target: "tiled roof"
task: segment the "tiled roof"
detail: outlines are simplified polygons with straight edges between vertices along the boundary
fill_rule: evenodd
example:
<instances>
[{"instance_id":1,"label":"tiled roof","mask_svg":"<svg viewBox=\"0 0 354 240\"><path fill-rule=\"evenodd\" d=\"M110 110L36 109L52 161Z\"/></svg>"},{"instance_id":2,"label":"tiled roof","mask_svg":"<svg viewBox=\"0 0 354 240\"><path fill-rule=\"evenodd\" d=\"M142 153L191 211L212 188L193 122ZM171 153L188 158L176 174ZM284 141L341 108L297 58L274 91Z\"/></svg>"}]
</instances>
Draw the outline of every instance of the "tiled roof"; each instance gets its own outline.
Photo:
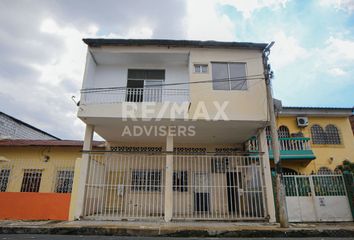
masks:
<instances>
[{"instance_id":1,"label":"tiled roof","mask_svg":"<svg viewBox=\"0 0 354 240\"><path fill-rule=\"evenodd\" d=\"M5 113L0 111L0 114L2 114L9 118L10 118L14 121L18 123L26 126L30 128L35 130L36 131L40 132L46 135L56 139L59 140L61 139L57 137L48 133L49 132L46 132L31 125L16 118Z\"/></svg>"},{"instance_id":2,"label":"tiled roof","mask_svg":"<svg viewBox=\"0 0 354 240\"><path fill-rule=\"evenodd\" d=\"M83 145L83 141L75 140L37 140L17 139L9 139L11 140L5 139L7 140L0 140L0 146L51 146L72 147L82 147ZM104 147L104 141L93 141L92 145L94 146L92 147Z\"/></svg>"}]
</instances>

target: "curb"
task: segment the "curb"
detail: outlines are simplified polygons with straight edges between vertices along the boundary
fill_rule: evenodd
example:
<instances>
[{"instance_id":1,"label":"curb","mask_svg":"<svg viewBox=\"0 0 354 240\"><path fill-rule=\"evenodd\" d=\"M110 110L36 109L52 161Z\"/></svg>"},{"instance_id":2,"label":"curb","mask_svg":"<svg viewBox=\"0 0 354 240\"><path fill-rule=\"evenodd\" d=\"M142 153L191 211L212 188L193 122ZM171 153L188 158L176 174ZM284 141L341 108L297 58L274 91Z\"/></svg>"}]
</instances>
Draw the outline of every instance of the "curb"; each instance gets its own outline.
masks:
<instances>
[{"instance_id":1,"label":"curb","mask_svg":"<svg viewBox=\"0 0 354 240\"><path fill-rule=\"evenodd\" d=\"M0 227L0 234L43 234L66 235L95 235L118 236L134 236L177 237L253 237L309 237L332 237L336 238L343 237L354 237L354 230L342 229L326 229L322 230L316 229L281 229L259 230L248 230L250 229L242 230L242 229L234 231L218 231L196 230L182 230L154 229L115 228L101 227L7 227Z\"/></svg>"}]
</instances>

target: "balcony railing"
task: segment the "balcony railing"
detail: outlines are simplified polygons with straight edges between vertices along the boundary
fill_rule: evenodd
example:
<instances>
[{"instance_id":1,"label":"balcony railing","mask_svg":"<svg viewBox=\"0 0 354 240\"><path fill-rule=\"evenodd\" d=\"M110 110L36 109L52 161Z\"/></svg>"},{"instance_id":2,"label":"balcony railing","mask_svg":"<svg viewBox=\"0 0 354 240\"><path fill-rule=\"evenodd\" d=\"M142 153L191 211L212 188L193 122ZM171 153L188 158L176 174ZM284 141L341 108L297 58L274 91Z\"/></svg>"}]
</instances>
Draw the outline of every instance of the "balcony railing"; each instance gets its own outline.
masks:
<instances>
[{"instance_id":1,"label":"balcony railing","mask_svg":"<svg viewBox=\"0 0 354 240\"><path fill-rule=\"evenodd\" d=\"M280 150L280 154L282 159L311 159L309 160L315 159L315 157L311 148L310 143L310 138L300 137L295 137L293 138L279 138ZM249 151L252 152L258 152L258 142L256 138L252 138L248 141L247 146ZM270 156L270 158L273 158L272 142L271 138L267 138L267 143Z\"/></svg>"},{"instance_id":2,"label":"balcony railing","mask_svg":"<svg viewBox=\"0 0 354 240\"><path fill-rule=\"evenodd\" d=\"M81 98L80 102L85 105L96 104L109 104L125 102L173 102L180 103L189 101L189 89L176 89L154 88L121 88L117 89L104 89L82 90L81 94Z\"/></svg>"}]
</instances>

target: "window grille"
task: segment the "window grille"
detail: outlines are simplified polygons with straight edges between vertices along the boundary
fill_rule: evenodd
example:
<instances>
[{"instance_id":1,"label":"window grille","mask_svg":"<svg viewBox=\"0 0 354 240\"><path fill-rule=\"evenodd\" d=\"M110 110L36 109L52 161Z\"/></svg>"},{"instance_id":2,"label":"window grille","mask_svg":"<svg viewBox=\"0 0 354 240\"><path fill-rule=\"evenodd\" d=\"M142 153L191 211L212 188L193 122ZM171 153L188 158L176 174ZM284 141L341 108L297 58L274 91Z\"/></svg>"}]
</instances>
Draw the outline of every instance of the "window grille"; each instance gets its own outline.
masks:
<instances>
[{"instance_id":1,"label":"window grille","mask_svg":"<svg viewBox=\"0 0 354 240\"><path fill-rule=\"evenodd\" d=\"M60 170L58 171L57 171L55 188L55 192L58 193L71 193L72 191L73 179L74 175L74 171L72 170Z\"/></svg>"},{"instance_id":2,"label":"window grille","mask_svg":"<svg viewBox=\"0 0 354 240\"><path fill-rule=\"evenodd\" d=\"M41 183L42 171L41 169L25 169L24 172L21 189L21 192L39 192L40 184Z\"/></svg>"},{"instance_id":3,"label":"window grille","mask_svg":"<svg viewBox=\"0 0 354 240\"><path fill-rule=\"evenodd\" d=\"M216 63L212 63L212 69L213 89L216 90L247 90L246 64L244 63L226 63L214 62Z\"/></svg>"},{"instance_id":4,"label":"window grille","mask_svg":"<svg viewBox=\"0 0 354 240\"><path fill-rule=\"evenodd\" d=\"M211 161L211 167L212 173L225 173L229 168L229 159L227 157L223 157L221 158L212 158Z\"/></svg>"},{"instance_id":5,"label":"window grille","mask_svg":"<svg viewBox=\"0 0 354 240\"><path fill-rule=\"evenodd\" d=\"M187 192L188 190L188 175L187 171L176 171L178 172L174 172L173 177L173 191L182 192Z\"/></svg>"},{"instance_id":6,"label":"window grille","mask_svg":"<svg viewBox=\"0 0 354 240\"><path fill-rule=\"evenodd\" d=\"M135 191L140 191L149 192L156 191L160 192L161 190L161 171L155 170L139 171L136 170L132 171L132 190Z\"/></svg>"},{"instance_id":7,"label":"window grille","mask_svg":"<svg viewBox=\"0 0 354 240\"><path fill-rule=\"evenodd\" d=\"M160 152L162 151L162 147L144 147L126 146L113 146L115 147L111 147L111 151L120 152Z\"/></svg>"},{"instance_id":8,"label":"window grille","mask_svg":"<svg viewBox=\"0 0 354 240\"><path fill-rule=\"evenodd\" d=\"M5 192L7 188L8 183L10 174L10 169L1 169L0 172L0 192Z\"/></svg>"},{"instance_id":9,"label":"window grille","mask_svg":"<svg viewBox=\"0 0 354 240\"><path fill-rule=\"evenodd\" d=\"M336 126L332 125L328 125L325 127L326 135L326 143L329 144L341 144L341 140L340 137L339 132Z\"/></svg>"},{"instance_id":10,"label":"window grille","mask_svg":"<svg viewBox=\"0 0 354 240\"><path fill-rule=\"evenodd\" d=\"M326 144L326 135L322 127L318 125L313 125L311 128L311 132L312 140L314 144Z\"/></svg>"},{"instance_id":11,"label":"window grille","mask_svg":"<svg viewBox=\"0 0 354 240\"><path fill-rule=\"evenodd\" d=\"M178 153L183 154L205 154L206 152L206 148L200 147L202 148L188 147L175 147L173 151L178 154Z\"/></svg>"},{"instance_id":12,"label":"window grille","mask_svg":"<svg viewBox=\"0 0 354 240\"><path fill-rule=\"evenodd\" d=\"M282 126L279 127L278 132L278 137L281 138L290 138L290 134L289 130L287 126L282 125Z\"/></svg>"}]
</instances>

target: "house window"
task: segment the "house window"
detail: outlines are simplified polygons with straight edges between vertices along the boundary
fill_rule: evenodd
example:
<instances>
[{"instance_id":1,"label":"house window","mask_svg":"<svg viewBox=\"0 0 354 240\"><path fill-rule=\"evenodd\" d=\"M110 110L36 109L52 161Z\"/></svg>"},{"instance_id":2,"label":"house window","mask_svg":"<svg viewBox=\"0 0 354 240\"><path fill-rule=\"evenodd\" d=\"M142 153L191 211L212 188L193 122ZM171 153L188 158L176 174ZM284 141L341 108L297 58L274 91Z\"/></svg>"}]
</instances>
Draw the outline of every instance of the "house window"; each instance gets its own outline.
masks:
<instances>
[{"instance_id":1,"label":"house window","mask_svg":"<svg viewBox=\"0 0 354 240\"><path fill-rule=\"evenodd\" d=\"M270 126L267 126L265 130L266 130L266 137L271 137L272 133L271 135L271 130Z\"/></svg>"},{"instance_id":2,"label":"house window","mask_svg":"<svg viewBox=\"0 0 354 240\"><path fill-rule=\"evenodd\" d=\"M213 89L216 90L247 90L246 64L244 63L223 63L215 62L213 63L212 64L212 69Z\"/></svg>"},{"instance_id":3,"label":"house window","mask_svg":"<svg viewBox=\"0 0 354 240\"><path fill-rule=\"evenodd\" d=\"M126 102L162 102L162 85L165 79L165 70L154 70L132 69L128 69L128 78L127 83Z\"/></svg>"},{"instance_id":4,"label":"house window","mask_svg":"<svg viewBox=\"0 0 354 240\"><path fill-rule=\"evenodd\" d=\"M207 73L208 71L208 65L206 64L194 64L194 72L197 73Z\"/></svg>"},{"instance_id":5,"label":"house window","mask_svg":"<svg viewBox=\"0 0 354 240\"><path fill-rule=\"evenodd\" d=\"M187 192L188 190L187 185L188 187L188 178L187 171L176 171L178 172L174 172L173 177L173 191L183 192Z\"/></svg>"},{"instance_id":6,"label":"house window","mask_svg":"<svg viewBox=\"0 0 354 240\"><path fill-rule=\"evenodd\" d=\"M329 144L341 144L341 141L340 137L339 132L336 126L332 125L328 125L325 127L326 137L326 143Z\"/></svg>"},{"instance_id":7,"label":"house window","mask_svg":"<svg viewBox=\"0 0 354 240\"><path fill-rule=\"evenodd\" d=\"M58 193L71 193L72 191L73 179L74 175L74 171L72 170L60 170L58 171L57 172L56 179L55 192Z\"/></svg>"},{"instance_id":8,"label":"house window","mask_svg":"<svg viewBox=\"0 0 354 240\"><path fill-rule=\"evenodd\" d=\"M7 188L8 183L10 174L10 169L1 169L0 172L0 192L5 192Z\"/></svg>"},{"instance_id":9,"label":"house window","mask_svg":"<svg viewBox=\"0 0 354 240\"><path fill-rule=\"evenodd\" d=\"M39 192L40 184L41 183L42 171L41 169L25 169L24 172L21 189L21 192Z\"/></svg>"},{"instance_id":10,"label":"house window","mask_svg":"<svg viewBox=\"0 0 354 240\"><path fill-rule=\"evenodd\" d=\"M219 157L217 158L212 158L211 161L211 167L212 173L225 173L229 168L229 159L226 157Z\"/></svg>"},{"instance_id":11,"label":"house window","mask_svg":"<svg viewBox=\"0 0 354 240\"><path fill-rule=\"evenodd\" d=\"M322 127L318 125L313 125L311 128L311 130L312 140L314 144L341 144L341 140L338 128L335 126L331 124L325 127L325 132Z\"/></svg>"},{"instance_id":12,"label":"house window","mask_svg":"<svg viewBox=\"0 0 354 240\"><path fill-rule=\"evenodd\" d=\"M290 133L288 127L287 127L283 125L279 127L278 132L278 137L281 138L288 138L290 137Z\"/></svg>"},{"instance_id":13,"label":"house window","mask_svg":"<svg viewBox=\"0 0 354 240\"><path fill-rule=\"evenodd\" d=\"M311 132L312 142L315 144L326 144L326 135L322 127L318 125L313 125L311 128Z\"/></svg>"},{"instance_id":14,"label":"house window","mask_svg":"<svg viewBox=\"0 0 354 240\"><path fill-rule=\"evenodd\" d=\"M161 171L156 170L152 170L142 171L135 170L133 171L132 172L132 190L135 191L142 191L149 192L156 191L160 192L161 190Z\"/></svg>"}]
</instances>

